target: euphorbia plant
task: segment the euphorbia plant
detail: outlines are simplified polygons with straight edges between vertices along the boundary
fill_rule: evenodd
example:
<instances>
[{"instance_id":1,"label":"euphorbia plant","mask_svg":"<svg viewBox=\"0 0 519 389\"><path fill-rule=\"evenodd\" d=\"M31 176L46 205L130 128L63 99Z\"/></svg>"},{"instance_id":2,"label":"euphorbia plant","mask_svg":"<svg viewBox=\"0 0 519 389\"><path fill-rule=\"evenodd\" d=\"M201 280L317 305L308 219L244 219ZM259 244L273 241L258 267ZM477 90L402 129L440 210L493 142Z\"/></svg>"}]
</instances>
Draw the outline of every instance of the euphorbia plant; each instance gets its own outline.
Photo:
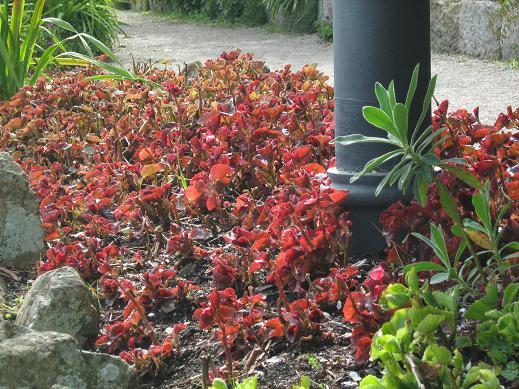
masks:
<instances>
[{"instance_id":1,"label":"euphorbia plant","mask_svg":"<svg viewBox=\"0 0 519 389\"><path fill-rule=\"evenodd\" d=\"M455 200L447 187L437 175L438 170L447 171L470 186L476 188L481 188L483 184L471 173L459 166L468 165L464 159L455 157L442 160L435 154L435 148L447 139L442 136L447 128L443 128L433 131L433 125L423 126L424 121L429 112L436 82L436 75L430 80L422 106L422 111L413 130L410 134L410 109L417 86L419 70L418 64L413 72L407 93L405 103L397 102L393 81L386 90L379 82L375 86L375 92L380 107L366 106L363 109L364 118L372 125L386 132L387 137L369 137L359 134L337 137L334 142L346 146L359 143L383 143L391 145L394 149L367 162L363 169L351 178L351 183L373 171L383 164L394 160L398 160L381 181L374 194L378 195L384 188L395 185L405 194L411 185L415 198L422 207L426 206L428 193L433 182L438 189L442 207L455 224L470 252L472 260L483 281L486 277L478 256L472 245L470 238L462 227L462 221Z\"/></svg>"}]
</instances>

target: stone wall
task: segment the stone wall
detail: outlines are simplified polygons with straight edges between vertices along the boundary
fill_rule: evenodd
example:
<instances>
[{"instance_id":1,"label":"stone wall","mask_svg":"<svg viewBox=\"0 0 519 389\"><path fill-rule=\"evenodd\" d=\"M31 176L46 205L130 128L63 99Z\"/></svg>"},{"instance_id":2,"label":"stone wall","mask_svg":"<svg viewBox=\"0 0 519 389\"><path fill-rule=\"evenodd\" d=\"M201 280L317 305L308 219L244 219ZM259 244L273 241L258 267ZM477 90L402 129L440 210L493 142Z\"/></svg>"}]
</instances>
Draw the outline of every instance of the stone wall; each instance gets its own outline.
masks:
<instances>
[{"instance_id":1,"label":"stone wall","mask_svg":"<svg viewBox=\"0 0 519 389\"><path fill-rule=\"evenodd\" d=\"M319 5L318 16L320 21L327 21L331 22L333 18L333 0L319 0Z\"/></svg>"},{"instance_id":2,"label":"stone wall","mask_svg":"<svg viewBox=\"0 0 519 389\"><path fill-rule=\"evenodd\" d=\"M431 44L434 51L445 52L458 52L473 56L495 60L506 60L512 58L519 58L519 0L515 2L515 7L502 7L498 2L489 0L431 0ZM319 11L319 17L321 21L330 21L333 17L332 0L320 0Z\"/></svg>"},{"instance_id":3,"label":"stone wall","mask_svg":"<svg viewBox=\"0 0 519 389\"><path fill-rule=\"evenodd\" d=\"M487 0L432 0L431 11L431 20L432 24L431 33L432 46L434 50L447 52L456 51L478 57L495 60L515 58L519 57L519 7L507 9L502 7L499 3Z\"/></svg>"}]
</instances>

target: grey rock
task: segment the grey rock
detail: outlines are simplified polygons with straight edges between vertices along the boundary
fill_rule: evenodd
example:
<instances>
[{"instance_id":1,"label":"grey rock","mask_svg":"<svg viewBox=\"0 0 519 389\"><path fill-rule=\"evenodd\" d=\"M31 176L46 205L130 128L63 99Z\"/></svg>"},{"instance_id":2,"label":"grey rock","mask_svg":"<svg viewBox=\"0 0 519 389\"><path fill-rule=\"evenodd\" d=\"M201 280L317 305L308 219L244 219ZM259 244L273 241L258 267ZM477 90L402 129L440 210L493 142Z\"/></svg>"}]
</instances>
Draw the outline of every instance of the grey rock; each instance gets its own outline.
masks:
<instances>
[{"instance_id":1,"label":"grey rock","mask_svg":"<svg viewBox=\"0 0 519 389\"><path fill-rule=\"evenodd\" d=\"M16 324L38 331L53 331L72 335L83 345L95 340L98 332L99 320L99 307L96 300L75 269L68 267L64 267L45 273L38 277L25 297L16 319Z\"/></svg>"},{"instance_id":2,"label":"grey rock","mask_svg":"<svg viewBox=\"0 0 519 389\"><path fill-rule=\"evenodd\" d=\"M134 370L120 358L103 354L81 351L77 342L71 336L54 332L38 332L4 321L0 325L0 385L0 389L62 389L66 388L75 389L129 389L138 388L138 382Z\"/></svg>"},{"instance_id":3,"label":"grey rock","mask_svg":"<svg viewBox=\"0 0 519 389\"><path fill-rule=\"evenodd\" d=\"M458 0L431 0L431 45L432 49L438 52L454 52L458 50L458 43L460 38L459 17L460 19L461 2Z\"/></svg>"},{"instance_id":4,"label":"grey rock","mask_svg":"<svg viewBox=\"0 0 519 389\"><path fill-rule=\"evenodd\" d=\"M516 2L514 6L507 7L503 9L503 19L501 31L501 41L502 59L506 60L514 58L519 58L519 2Z\"/></svg>"},{"instance_id":5,"label":"grey rock","mask_svg":"<svg viewBox=\"0 0 519 389\"><path fill-rule=\"evenodd\" d=\"M500 6L497 2L482 0L461 0L460 23L460 32L459 49L462 53L479 57L496 60L501 59L502 54L501 51L500 32L502 23L502 19L499 13Z\"/></svg>"},{"instance_id":6,"label":"grey rock","mask_svg":"<svg viewBox=\"0 0 519 389\"><path fill-rule=\"evenodd\" d=\"M7 287L5 282L1 276L0 277L0 303L4 303L5 302L5 298L4 297L6 293ZM1 319L1 314L0 317Z\"/></svg>"},{"instance_id":7,"label":"grey rock","mask_svg":"<svg viewBox=\"0 0 519 389\"><path fill-rule=\"evenodd\" d=\"M0 266L11 267L24 267L35 263L43 253L44 248L43 233L39 213L39 207L37 199L29 187L27 177L18 165L12 159L8 153L0 152Z\"/></svg>"},{"instance_id":8,"label":"grey rock","mask_svg":"<svg viewBox=\"0 0 519 389\"><path fill-rule=\"evenodd\" d=\"M333 0L319 0L318 19L321 21L326 21L331 22L333 19Z\"/></svg>"}]
</instances>

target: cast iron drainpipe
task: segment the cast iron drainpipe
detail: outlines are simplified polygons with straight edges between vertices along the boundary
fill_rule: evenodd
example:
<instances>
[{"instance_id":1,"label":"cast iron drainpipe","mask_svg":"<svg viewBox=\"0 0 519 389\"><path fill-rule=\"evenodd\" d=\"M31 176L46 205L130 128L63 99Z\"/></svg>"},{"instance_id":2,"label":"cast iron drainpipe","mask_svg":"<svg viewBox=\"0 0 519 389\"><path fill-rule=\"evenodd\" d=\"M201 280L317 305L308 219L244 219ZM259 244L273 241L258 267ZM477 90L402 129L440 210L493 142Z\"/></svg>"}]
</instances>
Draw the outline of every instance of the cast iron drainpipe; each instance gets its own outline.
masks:
<instances>
[{"instance_id":1,"label":"cast iron drainpipe","mask_svg":"<svg viewBox=\"0 0 519 389\"><path fill-rule=\"evenodd\" d=\"M414 66L420 62L420 75L410 115L410 129L414 127L421 110L430 76L430 0L333 0L333 32L336 136L358 133L368 136L385 136L384 132L368 124L362 116L362 107L367 105L378 106L374 90L375 82L379 82L387 88L391 80L395 81L397 101L404 102ZM402 198L401 192L392 188L381 193L377 198L374 194L377 185L388 170L388 166L383 167L373 174L368 175L350 185L350 178L364 167L366 162L390 150L386 144L374 143L347 146L336 145L336 167L328 170L334 188L350 190L350 194L345 205L350 212L352 223L352 236L350 244L350 253L355 256L378 252L387 246L378 222L381 213L392 203Z\"/></svg>"}]
</instances>

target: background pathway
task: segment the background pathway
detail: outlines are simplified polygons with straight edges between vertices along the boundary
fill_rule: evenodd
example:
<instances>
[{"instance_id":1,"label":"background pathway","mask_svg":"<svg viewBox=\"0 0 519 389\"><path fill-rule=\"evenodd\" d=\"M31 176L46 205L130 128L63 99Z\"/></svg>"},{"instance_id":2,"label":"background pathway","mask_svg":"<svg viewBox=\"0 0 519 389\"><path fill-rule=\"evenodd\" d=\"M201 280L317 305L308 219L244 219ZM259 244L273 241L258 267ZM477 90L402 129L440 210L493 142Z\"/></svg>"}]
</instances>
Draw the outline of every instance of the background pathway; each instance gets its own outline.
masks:
<instances>
[{"instance_id":1,"label":"background pathway","mask_svg":"<svg viewBox=\"0 0 519 389\"><path fill-rule=\"evenodd\" d=\"M333 54L332 45L321 42L317 35L295 35L270 32L263 28L233 27L224 27L201 24L195 24L147 14L122 11L117 14L123 23L122 27L128 36L121 36L116 52L127 66L132 64L132 57L137 61L144 61L149 59L153 61L172 60L175 65L216 58L224 51L230 51L238 48L245 52L254 52L257 59L263 60L272 70L280 68L287 64L292 64L293 69L299 69L307 63L316 63L319 69L330 76L333 84ZM507 106L519 107L519 71L503 63L480 60L457 55L433 54L432 61L433 74L438 74L438 82L435 94L438 100L449 99L451 109L464 108L472 110L476 105L480 105L480 115L482 120L492 123Z\"/></svg>"}]
</instances>

